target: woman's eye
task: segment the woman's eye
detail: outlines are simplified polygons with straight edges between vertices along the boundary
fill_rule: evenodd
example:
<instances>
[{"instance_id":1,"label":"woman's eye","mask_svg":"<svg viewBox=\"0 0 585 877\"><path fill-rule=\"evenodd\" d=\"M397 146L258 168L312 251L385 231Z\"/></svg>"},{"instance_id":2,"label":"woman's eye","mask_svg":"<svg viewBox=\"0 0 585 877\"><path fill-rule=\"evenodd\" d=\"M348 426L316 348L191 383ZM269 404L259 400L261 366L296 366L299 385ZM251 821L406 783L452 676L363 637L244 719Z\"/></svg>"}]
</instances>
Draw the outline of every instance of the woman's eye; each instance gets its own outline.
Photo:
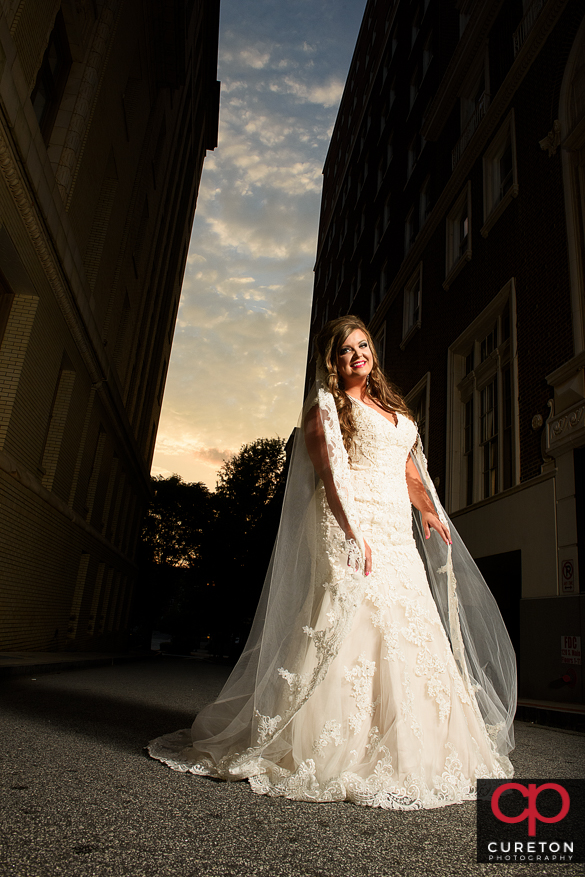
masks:
<instances>
[{"instance_id":1,"label":"woman's eye","mask_svg":"<svg viewBox=\"0 0 585 877\"><path fill-rule=\"evenodd\" d=\"M360 345L360 347L364 348L368 346L367 342L362 342Z\"/></svg>"}]
</instances>

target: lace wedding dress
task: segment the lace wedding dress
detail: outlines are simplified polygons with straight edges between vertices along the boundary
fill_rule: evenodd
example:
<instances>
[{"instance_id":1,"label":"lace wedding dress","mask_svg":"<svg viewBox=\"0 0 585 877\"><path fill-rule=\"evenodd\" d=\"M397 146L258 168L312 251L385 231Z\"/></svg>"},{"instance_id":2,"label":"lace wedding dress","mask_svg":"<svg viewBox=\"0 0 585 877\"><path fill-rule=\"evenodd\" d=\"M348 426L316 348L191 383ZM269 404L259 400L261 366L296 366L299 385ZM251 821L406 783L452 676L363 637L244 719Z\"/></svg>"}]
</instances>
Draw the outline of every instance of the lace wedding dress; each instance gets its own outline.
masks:
<instances>
[{"instance_id":1,"label":"lace wedding dress","mask_svg":"<svg viewBox=\"0 0 585 877\"><path fill-rule=\"evenodd\" d=\"M327 504L322 483L318 483L310 504L315 526L309 553L313 587L303 592L300 603L279 609L278 616L291 613L281 624L281 641L268 648L260 634L252 635L239 666L218 701L202 711L190 732L168 735L150 743L150 754L177 770L227 779L248 779L254 792L312 802L341 801L390 809L434 808L475 798L475 779L512 777L514 771L502 747L495 744L504 722L486 721L478 703L490 684L469 674L470 663L455 658L462 648L460 633L449 638L429 586L427 572L413 536L412 516L405 471L408 456L417 439L416 425L399 413L395 424L364 403L355 402L354 413L358 429L351 465L347 464L351 511L372 551L373 571L368 577L347 569L347 553L341 531ZM260 611L263 625L271 617L269 597ZM254 668L254 687L241 681L249 674L250 660ZM260 672L263 648L268 656Z\"/></svg>"}]
</instances>

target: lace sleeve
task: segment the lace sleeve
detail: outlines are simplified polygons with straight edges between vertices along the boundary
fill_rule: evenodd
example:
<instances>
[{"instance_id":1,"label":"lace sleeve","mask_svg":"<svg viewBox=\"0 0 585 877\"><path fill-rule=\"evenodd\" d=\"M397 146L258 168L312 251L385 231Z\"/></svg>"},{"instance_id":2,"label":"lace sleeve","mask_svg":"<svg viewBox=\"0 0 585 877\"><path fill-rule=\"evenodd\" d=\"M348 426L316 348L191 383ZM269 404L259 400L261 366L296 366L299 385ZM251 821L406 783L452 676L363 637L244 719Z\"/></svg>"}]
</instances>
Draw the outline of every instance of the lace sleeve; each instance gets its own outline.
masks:
<instances>
[{"instance_id":1,"label":"lace sleeve","mask_svg":"<svg viewBox=\"0 0 585 877\"><path fill-rule=\"evenodd\" d=\"M363 536L360 531L359 521L350 476L348 455L343 442L337 413L332 395L321 388L318 394L319 404L329 465L336 494L354 538L357 548L357 555L355 559L359 567L363 567L365 556Z\"/></svg>"}]
</instances>

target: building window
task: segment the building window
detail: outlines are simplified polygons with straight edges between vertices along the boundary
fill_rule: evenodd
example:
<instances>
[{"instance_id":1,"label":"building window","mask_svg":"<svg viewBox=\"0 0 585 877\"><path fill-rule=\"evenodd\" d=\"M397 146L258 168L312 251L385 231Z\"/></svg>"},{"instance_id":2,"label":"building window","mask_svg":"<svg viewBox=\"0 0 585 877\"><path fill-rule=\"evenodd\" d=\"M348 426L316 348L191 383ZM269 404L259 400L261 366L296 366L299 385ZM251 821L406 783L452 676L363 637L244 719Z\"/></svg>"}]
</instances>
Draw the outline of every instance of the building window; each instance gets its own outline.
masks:
<instances>
[{"instance_id":1,"label":"building window","mask_svg":"<svg viewBox=\"0 0 585 877\"><path fill-rule=\"evenodd\" d=\"M391 52L391 57L393 57L396 51L398 43L397 32L396 26L392 33L390 42Z\"/></svg>"},{"instance_id":2,"label":"building window","mask_svg":"<svg viewBox=\"0 0 585 877\"><path fill-rule=\"evenodd\" d=\"M422 226L431 212L432 208L431 185L431 179L429 174L420 189L419 200L419 225Z\"/></svg>"},{"instance_id":3,"label":"building window","mask_svg":"<svg viewBox=\"0 0 585 877\"><path fill-rule=\"evenodd\" d=\"M428 422L429 408L430 386L430 372L427 372L405 397L406 402L413 414L423 446L424 452L428 457Z\"/></svg>"},{"instance_id":4,"label":"building window","mask_svg":"<svg viewBox=\"0 0 585 877\"><path fill-rule=\"evenodd\" d=\"M370 297L370 321L373 317L381 301L381 296L379 284L375 283L371 290Z\"/></svg>"},{"instance_id":5,"label":"building window","mask_svg":"<svg viewBox=\"0 0 585 877\"><path fill-rule=\"evenodd\" d=\"M386 160L383 156L378 165L377 185L378 191L382 184L386 171Z\"/></svg>"},{"instance_id":6,"label":"building window","mask_svg":"<svg viewBox=\"0 0 585 877\"><path fill-rule=\"evenodd\" d=\"M446 259L445 280L442 285L447 291L464 265L470 260L472 255L471 240L471 183L470 180L456 201L453 207L447 216L446 225Z\"/></svg>"},{"instance_id":7,"label":"building window","mask_svg":"<svg viewBox=\"0 0 585 877\"><path fill-rule=\"evenodd\" d=\"M420 7L416 11L412 22L411 33L411 48L416 41L418 34L420 30L421 14Z\"/></svg>"},{"instance_id":8,"label":"building window","mask_svg":"<svg viewBox=\"0 0 585 877\"><path fill-rule=\"evenodd\" d=\"M486 238L490 230L509 203L517 196L518 192L514 114L512 110L484 155L483 164L484 188L484 224L481 230L482 235Z\"/></svg>"},{"instance_id":9,"label":"building window","mask_svg":"<svg viewBox=\"0 0 585 877\"><path fill-rule=\"evenodd\" d=\"M386 339L386 325L384 322L374 336L374 343L381 369L384 371L385 367Z\"/></svg>"},{"instance_id":10,"label":"building window","mask_svg":"<svg viewBox=\"0 0 585 877\"><path fill-rule=\"evenodd\" d=\"M380 132L379 130L380 138L383 134L386 126L388 109L386 105L382 110L380 117Z\"/></svg>"},{"instance_id":11,"label":"building window","mask_svg":"<svg viewBox=\"0 0 585 877\"><path fill-rule=\"evenodd\" d=\"M425 141L420 132L417 133L411 142L409 146L407 160L407 178L409 178L421 154L424 147Z\"/></svg>"},{"instance_id":12,"label":"building window","mask_svg":"<svg viewBox=\"0 0 585 877\"><path fill-rule=\"evenodd\" d=\"M518 53L545 4L545 0L523 0L523 10L524 16L513 36L514 56Z\"/></svg>"},{"instance_id":13,"label":"building window","mask_svg":"<svg viewBox=\"0 0 585 877\"><path fill-rule=\"evenodd\" d=\"M513 486L519 479L517 378L515 360L515 307L514 284L511 280L492 302L450 349L449 354L452 385L450 392L452 443L449 480L450 505L453 510L490 498Z\"/></svg>"},{"instance_id":14,"label":"building window","mask_svg":"<svg viewBox=\"0 0 585 877\"><path fill-rule=\"evenodd\" d=\"M391 217L391 203L392 197L390 193L386 199L384 206L384 230L388 227Z\"/></svg>"},{"instance_id":15,"label":"building window","mask_svg":"<svg viewBox=\"0 0 585 877\"><path fill-rule=\"evenodd\" d=\"M421 80L421 69L418 65L415 70L411 79L410 86L410 102L409 106L412 110L418 94Z\"/></svg>"},{"instance_id":16,"label":"building window","mask_svg":"<svg viewBox=\"0 0 585 877\"><path fill-rule=\"evenodd\" d=\"M384 298L388 290L390 283L390 276L387 263L384 263L380 273L380 280L379 284L380 292L380 301Z\"/></svg>"},{"instance_id":17,"label":"building window","mask_svg":"<svg viewBox=\"0 0 585 877\"><path fill-rule=\"evenodd\" d=\"M433 41L431 32L428 36L426 40L423 48L422 67L422 77L424 78L427 72L433 57L432 45Z\"/></svg>"},{"instance_id":18,"label":"building window","mask_svg":"<svg viewBox=\"0 0 585 877\"><path fill-rule=\"evenodd\" d=\"M418 231L418 220L417 205L413 205L407 215L405 223L405 256L412 246L416 238Z\"/></svg>"},{"instance_id":19,"label":"building window","mask_svg":"<svg viewBox=\"0 0 585 877\"><path fill-rule=\"evenodd\" d=\"M400 347L403 349L414 333L421 326L421 296L422 274L422 264L421 262L405 287L404 292L403 315L403 335Z\"/></svg>"},{"instance_id":20,"label":"building window","mask_svg":"<svg viewBox=\"0 0 585 877\"><path fill-rule=\"evenodd\" d=\"M461 135L452 152L452 169L454 169L468 145L480 123L486 113L490 102L488 55L486 51L480 58L478 63L473 70L469 78L469 83L461 93L460 102L460 124Z\"/></svg>"},{"instance_id":21,"label":"building window","mask_svg":"<svg viewBox=\"0 0 585 877\"><path fill-rule=\"evenodd\" d=\"M382 219L383 218L379 217L376 222L375 226L374 237L374 253L379 245L381 239L382 233Z\"/></svg>"},{"instance_id":22,"label":"building window","mask_svg":"<svg viewBox=\"0 0 585 877\"><path fill-rule=\"evenodd\" d=\"M66 84L72 62L62 13L59 11L56 16L54 26L30 98L44 141L48 144Z\"/></svg>"}]
</instances>

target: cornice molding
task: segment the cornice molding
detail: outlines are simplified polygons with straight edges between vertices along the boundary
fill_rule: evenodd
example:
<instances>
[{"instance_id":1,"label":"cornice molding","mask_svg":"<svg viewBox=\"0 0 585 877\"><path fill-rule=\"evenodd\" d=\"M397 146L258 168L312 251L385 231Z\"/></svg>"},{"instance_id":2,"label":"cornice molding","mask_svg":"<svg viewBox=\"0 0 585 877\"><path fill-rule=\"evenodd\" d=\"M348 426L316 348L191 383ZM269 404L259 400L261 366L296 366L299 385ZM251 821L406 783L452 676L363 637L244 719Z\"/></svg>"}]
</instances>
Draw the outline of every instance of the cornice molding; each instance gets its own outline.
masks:
<instances>
[{"instance_id":1,"label":"cornice molding","mask_svg":"<svg viewBox=\"0 0 585 877\"><path fill-rule=\"evenodd\" d=\"M386 315L396 295L402 288L422 256L423 252L435 230L443 219L454 198L458 194L475 163L482 153L489 139L503 119L509 104L567 4L570 0L549 0L548 4L542 11L490 105L469 143L452 173L448 182L396 275L384 300L370 324L370 330L375 332Z\"/></svg>"},{"instance_id":2,"label":"cornice molding","mask_svg":"<svg viewBox=\"0 0 585 877\"><path fill-rule=\"evenodd\" d=\"M104 368L92 344L76 300L62 274L59 260L50 241L50 237L39 218L34 205L34 199L25 189L26 184L19 170L19 165L7 140L5 131L0 125L0 171L6 183L65 321L83 360L92 383L98 391L101 401L126 454L127 459L145 494L149 494L149 484L146 466L142 461L128 421L120 399L113 396L113 388L108 382L109 366Z\"/></svg>"},{"instance_id":3,"label":"cornice molding","mask_svg":"<svg viewBox=\"0 0 585 877\"><path fill-rule=\"evenodd\" d=\"M556 387L564 383L574 377L581 369L585 368L585 350L581 352L569 360L545 377L547 382L550 386Z\"/></svg>"}]
</instances>

